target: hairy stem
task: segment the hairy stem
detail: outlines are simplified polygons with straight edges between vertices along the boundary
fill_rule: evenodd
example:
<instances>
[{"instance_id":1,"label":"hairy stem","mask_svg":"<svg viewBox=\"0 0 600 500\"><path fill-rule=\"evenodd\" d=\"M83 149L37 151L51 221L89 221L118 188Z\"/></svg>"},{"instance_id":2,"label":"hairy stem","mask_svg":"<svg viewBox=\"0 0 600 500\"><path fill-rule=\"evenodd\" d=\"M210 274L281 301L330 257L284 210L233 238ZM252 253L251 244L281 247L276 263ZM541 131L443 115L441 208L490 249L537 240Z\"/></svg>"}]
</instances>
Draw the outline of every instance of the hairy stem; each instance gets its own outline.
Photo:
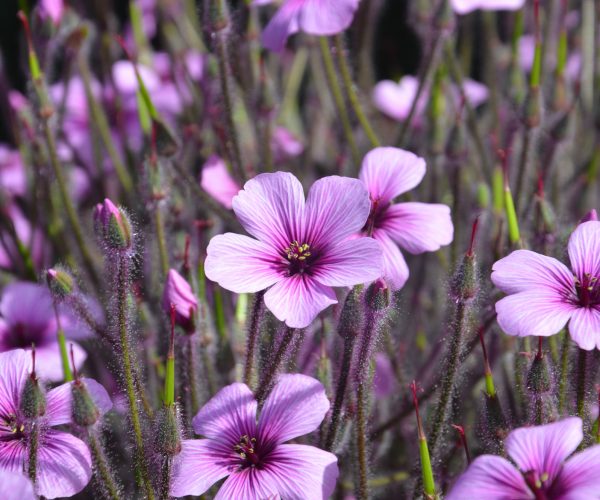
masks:
<instances>
[{"instance_id":1,"label":"hairy stem","mask_svg":"<svg viewBox=\"0 0 600 500\"><path fill-rule=\"evenodd\" d=\"M264 291L261 291L255 294L247 337L246 357L245 361L244 370L243 381L247 386L251 387L252 383L253 371L256 347L260 333L260 327L262 315Z\"/></svg>"},{"instance_id":2,"label":"hairy stem","mask_svg":"<svg viewBox=\"0 0 600 500\"><path fill-rule=\"evenodd\" d=\"M118 500L121 498L119 486L111 471L101 444L93 430L90 430L88 434L88 444L92 453L95 470L95 473L99 476L97 479L99 483L101 483L107 497L113 500Z\"/></svg>"},{"instance_id":3,"label":"hairy stem","mask_svg":"<svg viewBox=\"0 0 600 500\"><path fill-rule=\"evenodd\" d=\"M255 393L255 398L259 401L263 400L264 398L270 390L275 378L293 345L293 341L298 330L294 328L286 327L285 333L269 367L265 373Z\"/></svg>"}]
</instances>

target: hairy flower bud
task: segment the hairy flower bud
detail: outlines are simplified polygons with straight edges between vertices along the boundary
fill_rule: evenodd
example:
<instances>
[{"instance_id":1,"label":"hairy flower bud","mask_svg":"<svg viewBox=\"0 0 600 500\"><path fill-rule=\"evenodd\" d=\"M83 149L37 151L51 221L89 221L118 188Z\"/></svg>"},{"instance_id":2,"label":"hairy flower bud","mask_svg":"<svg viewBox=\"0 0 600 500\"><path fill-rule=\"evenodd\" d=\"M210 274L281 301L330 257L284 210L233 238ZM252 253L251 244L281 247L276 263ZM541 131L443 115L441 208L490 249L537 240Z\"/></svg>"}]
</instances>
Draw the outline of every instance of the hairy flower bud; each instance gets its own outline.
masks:
<instances>
[{"instance_id":1,"label":"hairy flower bud","mask_svg":"<svg viewBox=\"0 0 600 500\"><path fill-rule=\"evenodd\" d=\"M355 286L349 293L347 296L342 309L337 330L339 335L343 338L352 337L356 338L361 331L363 318L362 315L362 309L360 301L362 290L362 286Z\"/></svg>"},{"instance_id":2,"label":"hairy flower bud","mask_svg":"<svg viewBox=\"0 0 600 500\"><path fill-rule=\"evenodd\" d=\"M74 279L68 272L61 268L51 268L46 271L46 277L49 288L53 296L57 299L62 300L71 294L75 287Z\"/></svg>"},{"instance_id":3,"label":"hairy flower bud","mask_svg":"<svg viewBox=\"0 0 600 500\"><path fill-rule=\"evenodd\" d=\"M97 204L94 213L94 229L99 239L111 248L123 250L132 247L132 234L131 225L126 214L121 209L115 206L107 197L102 204Z\"/></svg>"},{"instance_id":4,"label":"hairy flower bud","mask_svg":"<svg viewBox=\"0 0 600 500\"><path fill-rule=\"evenodd\" d=\"M378 279L368 287L365 293L365 301L368 308L375 312L378 312L388 308L390 304L390 290L386 283L383 279Z\"/></svg>"},{"instance_id":5,"label":"hairy flower bud","mask_svg":"<svg viewBox=\"0 0 600 500\"><path fill-rule=\"evenodd\" d=\"M527 377L527 389L535 394L543 394L548 392L551 388L551 378L546 358L546 356L540 355L536 355L534 358L529 370Z\"/></svg>"},{"instance_id":6,"label":"hairy flower bud","mask_svg":"<svg viewBox=\"0 0 600 500\"><path fill-rule=\"evenodd\" d=\"M27 418L33 419L42 416L46 413L46 399L44 391L39 382L39 381L34 372L27 378L21 397L21 400L20 404L23 415Z\"/></svg>"},{"instance_id":7,"label":"hairy flower bud","mask_svg":"<svg viewBox=\"0 0 600 500\"><path fill-rule=\"evenodd\" d=\"M478 281L475 258L474 254L469 255L467 252L464 257L457 271L452 278L451 287L451 293L456 302L468 302L474 299L478 291L479 286Z\"/></svg>"},{"instance_id":8,"label":"hairy flower bud","mask_svg":"<svg viewBox=\"0 0 600 500\"><path fill-rule=\"evenodd\" d=\"M188 332L194 332L194 315L198 308L198 301L189 283L175 270L172 269L168 273L163 295L162 303L165 313L170 314L172 304L175 308L176 315L175 322Z\"/></svg>"},{"instance_id":9,"label":"hairy flower bud","mask_svg":"<svg viewBox=\"0 0 600 500\"><path fill-rule=\"evenodd\" d=\"M100 416L100 412L93 400L84 382L80 378L71 384L72 396L72 413L73 421L78 425L86 427L94 425L98 420Z\"/></svg>"},{"instance_id":10,"label":"hairy flower bud","mask_svg":"<svg viewBox=\"0 0 600 500\"><path fill-rule=\"evenodd\" d=\"M154 445L157 452L163 455L174 456L180 453L181 449L181 436L179 419L176 405L168 405L161 408L157 413L155 423L155 438Z\"/></svg>"}]
</instances>

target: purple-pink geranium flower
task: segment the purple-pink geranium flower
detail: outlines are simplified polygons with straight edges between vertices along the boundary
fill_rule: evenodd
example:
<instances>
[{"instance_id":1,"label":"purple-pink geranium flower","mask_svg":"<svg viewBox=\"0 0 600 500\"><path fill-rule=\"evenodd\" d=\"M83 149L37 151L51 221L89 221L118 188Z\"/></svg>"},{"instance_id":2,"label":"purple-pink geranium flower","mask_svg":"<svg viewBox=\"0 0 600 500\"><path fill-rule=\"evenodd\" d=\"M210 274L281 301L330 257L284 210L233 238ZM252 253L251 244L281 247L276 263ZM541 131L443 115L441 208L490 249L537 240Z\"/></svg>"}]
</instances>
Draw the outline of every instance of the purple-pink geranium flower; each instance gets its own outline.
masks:
<instances>
[{"instance_id":1,"label":"purple-pink geranium flower","mask_svg":"<svg viewBox=\"0 0 600 500\"><path fill-rule=\"evenodd\" d=\"M92 464L89 450L84 442L70 434L52 429L52 427L72 423L72 396L71 383L66 383L50 391L45 395L46 407L44 414L37 418L36 425L39 430L36 475L34 487L36 494L50 499L60 497L69 497L79 492L88 484L92 474ZM32 353L19 349L0 354L0 471L15 474L23 474L29 459L29 441L32 422L23 414L21 401L25 384L32 371ZM83 379L90 395L96 404L101 415L110 409L112 404L104 388L92 379Z\"/></svg>"},{"instance_id":2,"label":"purple-pink geranium flower","mask_svg":"<svg viewBox=\"0 0 600 500\"><path fill-rule=\"evenodd\" d=\"M207 439L183 440L181 453L177 456L171 490L172 496L201 495L219 480L227 477L214 499L260 500L270 498L327 499L333 491L339 474L336 455L308 445L283 443L314 431L320 424L330 406L321 383L310 377L299 374L287 374L281 376L265 402L257 422L257 403L251 391L245 384L235 383L220 390L198 413L193 420L194 431Z\"/></svg>"},{"instance_id":3,"label":"purple-pink geranium flower","mask_svg":"<svg viewBox=\"0 0 600 500\"><path fill-rule=\"evenodd\" d=\"M569 334L581 349L591 350L600 345L600 221L588 221L579 225L571 235L568 244L568 253L571 264L571 270L556 259L527 250L517 250L494 264L491 278L494 284L508 295L496 303L497 320L500 326L507 334L518 336L549 336L559 332L569 321Z\"/></svg>"},{"instance_id":4,"label":"purple-pink geranium flower","mask_svg":"<svg viewBox=\"0 0 600 500\"><path fill-rule=\"evenodd\" d=\"M4 288L0 302L0 352L9 351L15 349L31 349L32 344L35 344L36 354L36 369L42 378L54 381L62 380L63 375L59 345L57 339L57 322L50 293L46 286L25 282L14 282ZM73 317L60 311L61 326L69 338L80 338L91 333L85 328L81 328ZM69 342L73 347L73 353L76 368L81 368L86 358L86 353L80 345L74 342Z\"/></svg>"},{"instance_id":5,"label":"purple-pink geranium flower","mask_svg":"<svg viewBox=\"0 0 600 500\"><path fill-rule=\"evenodd\" d=\"M364 158L359 176L367 188L372 202L370 217L361 232L370 235L381 244L383 252L383 276L393 290L400 289L409 277L409 270L399 247L413 254L438 250L441 246L449 244L453 237L453 225L451 220L449 207L445 205L413 202L399 203L392 203L395 198L417 186L424 177L426 168L424 159L404 150L390 147L373 148Z\"/></svg>"},{"instance_id":6,"label":"purple-pink geranium flower","mask_svg":"<svg viewBox=\"0 0 600 500\"><path fill-rule=\"evenodd\" d=\"M273 17L263 32L262 41L265 47L276 52L282 51L289 36L300 31L313 35L333 35L341 32L348 28L352 22L355 12L358 7L359 0L284 0L283 4ZM254 5L264 5L269 3L273 0L254 0Z\"/></svg>"},{"instance_id":7,"label":"purple-pink geranium flower","mask_svg":"<svg viewBox=\"0 0 600 500\"><path fill-rule=\"evenodd\" d=\"M205 266L207 278L236 293L253 293L269 287L264 297L265 304L278 319L285 322L289 327L304 328L325 308L337 302L333 287L352 286L374 280L381 276L381 250L377 242L370 238L348 239L365 225L370 209L369 195L363 184L357 179L334 176L322 178L314 183L305 202L303 188L297 178L290 173L279 172L259 175L245 184L244 188L233 200L233 208L242 225L255 239L232 233L215 236L208 245Z\"/></svg>"},{"instance_id":8,"label":"purple-pink geranium flower","mask_svg":"<svg viewBox=\"0 0 600 500\"><path fill-rule=\"evenodd\" d=\"M520 10L524 5L526 0L451 0L451 6L455 13L460 15L469 13L476 10L488 10L492 11L501 10Z\"/></svg>"},{"instance_id":9,"label":"purple-pink geranium flower","mask_svg":"<svg viewBox=\"0 0 600 500\"><path fill-rule=\"evenodd\" d=\"M485 498L487 500L537 499L554 500L573 500L597 498L600 491L600 475L598 471L600 464L600 445L593 446L569 458L583 439L582 422L578 417L570 417L560 421L540 426L517 429L511 432L505 441L506 452L513 463L499 456L483 455L475 459L464 474L459 477L450 493L446 496L446 500L457 500Z\"/></svg>"}]
</instances>

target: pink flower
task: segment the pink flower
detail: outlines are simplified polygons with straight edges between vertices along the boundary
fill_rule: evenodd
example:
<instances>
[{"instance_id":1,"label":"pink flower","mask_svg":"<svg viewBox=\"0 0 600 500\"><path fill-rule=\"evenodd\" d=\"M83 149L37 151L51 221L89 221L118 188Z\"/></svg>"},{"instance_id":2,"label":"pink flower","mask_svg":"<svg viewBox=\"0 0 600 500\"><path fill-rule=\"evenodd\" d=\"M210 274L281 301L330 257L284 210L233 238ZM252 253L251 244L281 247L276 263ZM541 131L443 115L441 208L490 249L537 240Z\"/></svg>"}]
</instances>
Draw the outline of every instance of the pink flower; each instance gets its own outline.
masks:
<instances>
[{"instance_id":1,"label":"pink flower","mask_svg":"<svg viewBox=\"0 0 600 500\"><path fill-rule=\"evenodd\" d=\"M293 174L282 172L259 175L245 184L244 188L233 200L233 208L242 225L255 239L232 233L215 236L208 245L205 265L207 278L236 293L252 293L269 288L264 297L265 304L278 319L295 328L305 328L324 309L337 302L333 287L361 284L378 278L381 273L381 251L377 242L370 238L348 239L363 227L369 214L370 203L367 191L360 181L344 177L332 176L321 179L314 183L305 202L302 186Z\"/></svg>"},{"instance_id":2,"label":"pink flower","mask_svg":"<svg viewBox=\"0 0 600 500\"><path fill-rule=\"evenodd\" d=\"M569 332L573 340L581 349L590 350L600 346L600 243L600 221L588 221L579 225L571 235L568 244L568 253L571 264L571 270L557 260L528 250L517 250L493 265L491 278L494 284L508 295L496 303L497 320L500 326L507 334L518 336L549 336L559 332L569 321Z\"/></svg>"},{"instance_id":3,"label":"pink flower","mask_svg":"<svg viewBox=\"0 0 600 500\"><path fill-rule=\"evenodd\" d=\"M58 25L62 18L65 8L64 4L64 0L41 0L40 6L41 4L42 13L50 18L54 24Z\"/></svg>"},{"instance_id":4,"label":"pink flower","mask_svg":"<svg viewBox=\"0 0 600 500\"><path fill-rule=\"evenodd\" d=\"M176 458L171 494L176 497L202 494L218 481L227 477L214 500L260 500L270 498L327 499L333 492L339 472L335 455L312 446L297 444L282 444L314 431L319 425L330 407L323 386L316 379L300 374L282 375L265 402L257 422L257 403L251 391L245 384L235 383L220 390L198 413L193 420L194 432L207 438L196 440L183 440L181 453Z\"/></svg>"},{"instance_id":5,"label":"pink flower","mask_svg":"<svg viewBox=\"0 0 600 500\"><path fill-rule=\"evenodd\" d=\"M569 458L583 439L582 422L579 417L569 417L557 422L540 426L516 429L510 433L505 442L506 451L513 463L499 456L483 455L475 459L464 474L459 477L450 493L446 496L446 500L457 500L481 498L488 500L528 499L569 500L597 498L600 490L600 476L597 472L600 465L600 445L593 446Z\"/></svg>"},{"instance_id":6,"label":"pink flower","mask_svg":"<svg viewBox=\"0 0 600 500\"><path fill-rule=\"evenodd\" d=\"M4 288L0 302L0 352L10 351L16 349L31 349L31 345L35 342L36 356L36 370L43 378L54 381L62 380L63 376L59 345L57 339L57 326L51 296L47 287L28 282L14 282ZM81 330L74 319L66 314L60 313L62 327L68 337L81 337ZM79 344L69 341L73 346L73 351L76 366L79 370L88 355ZM89 335L89 329L84 332Z\"/></svg>"},{"instance_id":7,"label":"pink flower","mask_svg":"<svg viewBox=\"0 0 600 500\"><path fill-rule=\"evenodd\" d=\"M280 162L284 161L288 158L294 157L299 155L304 151L304 146L289 130L284 127L279 126L275 128L272 137L271 146L276 162Z\"/></svg>"},{"instance_id":8,"label":"pink flower","mask_svg":"<svg viewBox=\"0 0 600 500\"><path fill-rule=\"evenodd\" d=\"M0 493L2 496L3 500L36 500L33 485L30 479L22 473L10 472L0 469Z\"/></svg>"},{"instance_id":9,"label":"pink flower","mask_svg":"<svg viewBox=\"0 0 600 500\"><path fill-rule=\"evenodd\" d=\"M348 28L352 22L355 12L358 7L359 0L286 0L263 31L262 40L264 46L273 51L278 52L282 51L289 36L300 31L313 35L333 35L341 32ZM269 0L254 0L255 5L264 5L271 2Z\"/></svg>"},{"instance_id":10,"label":"pink flower","mask_svg":"<svg viewBox=\"0 0 600 500\"><path fill-rule=\"evenodd\" d=\"M424 177L426 168L424 159L404 150L390 147L380 147L370 151L364 158L359 176L367 188L372 202L371 211L367 223L362 229L363 234L371 234L381 245L383 252L383 275L392 290L399 290L408 279L409 271L399 247L414 254L438 250L441 246L449 244L453 238L453 225L451 220L449 207L445 205L411 202L392 204L394 198L416 187Z\"/></svg>"},{"instance_id":11,"label":"pink flower","mask_svg":"<svg viewBox=\"0 0 600 500\"><path fill-rule=\"evenodd\" d=\"M524 5L526 0L451 0L451 6L455 13L461 15L469 13L475 10L520 10Z\"/></svg>"},{"instance_id":12,"label":"pink flower","mask_svg":"<svg viewBox=\"0 0 600 500\"><path fill-rule=\"evenodd\" d=\"M418 90L419 82L416 77L408 75L401 78L398 83L390 80L384 80L377 83L374 87L372 97L375 107L388 116L398 121L402 121L407 118ZM472 106L476 107L482 104L488 99L489 91L485 85L470 79L465 79L463 87L466 97ZM425 88L422 92L416 107L414 119L415 126L420 124L419 116L425 112L429 98L429 89ZM460 93L458 87L452 86L451 93L456 105L460 104Z\"/></svg>"},{"instance_id":13,"label":"pink flower","mask_svg":"<svg viewBox=\"0 0 600 500\"><path fill-rule=\"evenodd\" d=\"M216 155L211 155L204 164L201 171L201 187L216 200L227 208L231 210L233 197L238 194L241 188L231 175L228 170L224 160Z\"/></svg>"},{"instance_id":14,"label":"pink flower","mask_svg":"<svg viewBox=\"0 0 600 500\"><path fill-rule=\"evenodd\" d=\"M79 492L88 484L92 474L92 467L90 453L85 443L79 439L65 432L55 430L51 427L72 423L71 392L71 383L66 383L50 391L45 395L46 403L45 413L37 419L39 445L37 455L37 472L35 484L35 493L48 499L71 496ZM29 455L28 445L32 422L23 414L21 400L23 391L32 368L32 355L20 349L0 354L0 472L16 475L20 474L25 470ZM107 393L101 385L91 379L85 379L86 386L100 413L105 413L112 405ZM27 484L20 484L25 492Z\"/></svg>"},{"instance_id":15,"label":"pink flower","mask_svg":"<svg viewBox=\"0 0 600 500\"><path fill-rule=\"evenodd\" d=\"M198 309L198 303L190 285L176 270L170 268L165 286L163 296L163 308L166 313L170 314L171 305L175 306L176 316L176 322L185 329L193 328L193 319L195 311Z\"/></svg>"},{"instance_id":16,"label":"pink flower","mask_svg":"<svg viewBox=\"0 0 600 500\"><path fill-rule=\"evenodd\" d=\"M23 196L27 188L27 179L24 165L19 151L12 149L0 143L0 181L1 191L12 196Z\"/></svg>"}]
</instances>

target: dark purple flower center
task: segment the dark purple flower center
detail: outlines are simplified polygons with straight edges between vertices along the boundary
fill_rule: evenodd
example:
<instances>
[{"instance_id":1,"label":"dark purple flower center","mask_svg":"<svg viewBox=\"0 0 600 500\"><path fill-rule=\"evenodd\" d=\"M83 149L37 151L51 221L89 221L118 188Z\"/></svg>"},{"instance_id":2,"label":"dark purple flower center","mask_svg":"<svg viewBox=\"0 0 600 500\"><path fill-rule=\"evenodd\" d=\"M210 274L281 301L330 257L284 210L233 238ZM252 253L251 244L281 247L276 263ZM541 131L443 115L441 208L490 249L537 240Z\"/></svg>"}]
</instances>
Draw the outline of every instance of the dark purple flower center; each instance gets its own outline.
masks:
<instances>
[{"instance_id":1,"label":"dark purple flower center","mask_svg":"<svg viewBox=\"0 0 600 500\"><path fill-rule=\"evenodd\" d=\"M9 333L4 343L11 349L24 348L31 348L32 342L37 346L45 344L46 340L43 333L39 328L31 327L20 322L19 322L11 326Z\"/></svg>"},{"instance_id":2,"label":"dark purple flower center","mask_svg":"<svg viewBox=\"0 0 600 500\"><path fill-rule=\"evenodd\" d=\"M9 415L0 415L0 442L4 442L16 440L20 440L25 438L25 426L15 414L11 414Z\"/></svg>"},{"instance_id":3,"label":"dark purple flower center","mask_svg":"<svg viewBox=\"0 0 600 500\"><path fill-rule=\"evenodd\" d=\"M240 469L244 469L250 467L257 467L260 463L260 459L258 446L256 438L244 435L234 447L235 452L241 459Z\"/></svg>"},{"instance_id":4,"label":"dark purple flower center","mask_svg":"<svg viewBox=\"0 0 600 500\"><path fill-rule=\"evenodd\" d=\"M534 495L536 500L549 500L553 497L548 493L551 486L552 485L548 482L549 476L546 472L540 475L537 471L529 471L524 474L525 480L528 486L531 490Z\"/></svg>"},{"instance_id":5,"label":"dark purple flower center","mask_svg":"<svg viewBox=\"0 0 600 500\"><path fill-rule=\"evenodd\" d=\"M586 273L581 280L576 277L574 278L579 304L583 307L592 307L600 304L600 281L597 276L593 276L589 273Z\"/></svg>"},{"instance_id":6,"label":"dark purple flower center","mask_svg":"<svg viewBox=\"0 0 600 500\"><path fill-rule=\"evenodd\" d=\"M300 244L297 240L294 240L284 251L288 261L288 275L303 274L307 270L314 257L311 251L311 246L307 243Z\"/></svg>"},{"instance_id":7,"label":"dark purple flower center","mask_svg":"<svg viewBox=\"0 0 600 500\"><path fill-rule=\"evenodd\" d=\"M363 226L362 232L368 236L372 235L374 229L380 227L390 203L381 203L380 199L375 199L371 198L371 207L370 212L364 227Z\"/></svg>"}]
</instances>

